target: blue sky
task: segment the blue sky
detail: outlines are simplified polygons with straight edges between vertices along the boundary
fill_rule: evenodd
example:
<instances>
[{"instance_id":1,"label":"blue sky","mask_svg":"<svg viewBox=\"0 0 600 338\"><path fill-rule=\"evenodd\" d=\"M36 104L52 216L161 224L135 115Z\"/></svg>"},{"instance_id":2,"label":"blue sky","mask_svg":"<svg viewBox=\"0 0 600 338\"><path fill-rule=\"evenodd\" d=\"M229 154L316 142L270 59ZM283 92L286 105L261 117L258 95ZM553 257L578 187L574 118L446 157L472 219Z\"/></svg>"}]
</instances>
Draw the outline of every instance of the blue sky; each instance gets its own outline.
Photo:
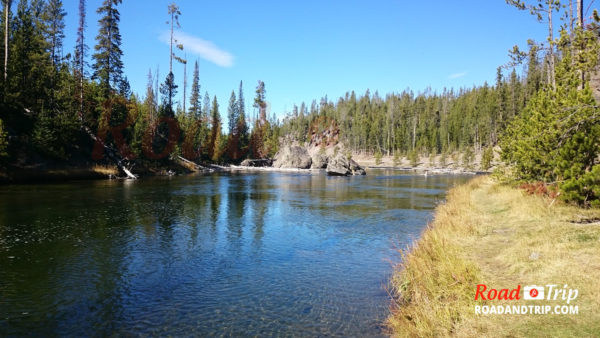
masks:
<instances>
[{"instance_id":1,"label":"blue sky","mask_svg":"<svg viewBox=\"0 0 600 338\"><path fill-rule=\"evenodd\" d=\"M546 28L527 13L519 11L505 4L505 0L423 1L356 1L352 0L290 1L214 1L176 0L181 10L181 39L184 43L188 63L188 86L191 86L193 61L199 59L201 90L217 96L223 117L232 90L243 80L246 103L250 112L257 80L265 81L271 111L280 117L304 100L307 104L326 95L332 101L352 90L362 94L368 89L382 95L410 88L417 93L429 87L440 92L444 87L455 88L494 82L497 67L508 61L507 51L515 44L525 46L528 38L543 40ZM167 5L173 1L151 0L124 0L120 8L125 70L134 92L144 95L149 69L160 68L161 82L168 72L169 46L164 42L168 27ZM72 51L78 19L78 0L65 0L64 5L67 12L65 54ZM102 0L88 0L86 40L92 54L99 16L95 12ZM174 71L181 95L183 82L183 67L178 65Z\"/></svg>"}]
</instances>

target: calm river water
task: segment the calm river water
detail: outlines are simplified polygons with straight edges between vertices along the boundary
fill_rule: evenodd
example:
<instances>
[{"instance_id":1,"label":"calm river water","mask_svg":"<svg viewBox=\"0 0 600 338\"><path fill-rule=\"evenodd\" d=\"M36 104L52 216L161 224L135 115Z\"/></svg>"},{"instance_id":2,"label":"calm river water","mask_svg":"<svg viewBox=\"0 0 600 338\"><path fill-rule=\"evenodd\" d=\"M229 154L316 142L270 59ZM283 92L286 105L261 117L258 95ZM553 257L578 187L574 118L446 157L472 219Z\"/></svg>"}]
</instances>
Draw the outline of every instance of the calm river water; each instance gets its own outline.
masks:
<instances>
[{"instance_id":1,"label":"calm river water","mask_svg":"<svg viewBox=\"0 0 600 338\"><path fill-rule=\"evenodd\" d=\"M391 261L398 261L395 248L406 246L419 235L449 187L467 180L464 176L412 176L389 170L372 170L364 177L328 177L323 174L270 173L219 174L124 181L75 182L63 184L0 186L0 335L72 336L125 335L326 336L381 336L381 325L386 316L389 302L385 287L391 272Z\"/></svg>"}]
</instances>

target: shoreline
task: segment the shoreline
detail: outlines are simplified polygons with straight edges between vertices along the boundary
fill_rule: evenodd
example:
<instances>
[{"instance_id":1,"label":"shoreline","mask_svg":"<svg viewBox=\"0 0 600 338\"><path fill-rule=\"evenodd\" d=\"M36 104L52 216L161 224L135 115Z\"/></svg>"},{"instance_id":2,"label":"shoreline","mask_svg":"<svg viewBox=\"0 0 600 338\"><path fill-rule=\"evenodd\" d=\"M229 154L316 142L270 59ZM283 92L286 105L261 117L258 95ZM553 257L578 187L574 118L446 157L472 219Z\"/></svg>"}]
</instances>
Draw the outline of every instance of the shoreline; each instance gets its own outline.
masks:
<instances>
[{"instance_id":1,"label":"shoreline","mask_svg":"<svg viewBox=\"0 0 600 338\"><path fill-rule=\"evenodd\" d=\"M412 166L410 160L405 157L399 158L395 164L393 157L388 155L382 156L378 165L374 155L360 154L354 153L351 157L360 165L369 169L390 169L408 171L413 171L418 173L443 174L488 174L492 173L494 168L500 164L499 154L495 153L492 167L487 170L481 170L481 153L474 154L473 162L467 167L459 161L455 162L450 154L443 165L442 156L440 155L429 157L419 156L416 166ZM457 159L463 157L462 153L455 156Z\"/></svg>"},{"instance_id":2,"label":"shoreline","mask_svg":"<svg viewBox=\"0 0 600 338\"><path fill-rule=\"evenodd\" d=\"M42 183L52 183L65 182L77 180L95 180L128 179L124 177L119 177L118 169L114 166L96 165L90 166L63 166L59 167L42 169L38 168L13 168L9 171L0 172L0 185L15 184ZM326 171L323 169L307 169L241 166L233 165L225 166L213 164L205 167L205 169L195 171L180 165L179 169L184 168L188 171L177 170L179 172L174 171L169 168L153 168L152 171L147 170L141 174L134 171L134 174L138 174L140 179L152 177L159 177L178 176L196 174L210 174L216 172L278 172L315 174ZM455 169L451 168L396 167L376 166L364 166L368 170L393 170L408 174L421 175L482 175L489 174L489 172L474 171L462 168Z\"/></svg>"},{"instance_id":3,"label":"shoreline","mask_svg":"<svg viewBox=\"0 0 600 338\"><path fill-rule=\"evenodd\" d=\"M600 237L600 211L579 208L561 204L544 197L527 195L524 191L498 183L489 177L478 177L448 191L447 202L437 207L434 219L411 246L401 252L402 262L397 265L390 281L389 289L393 297L386 325L392 336L485 336L500 332L509 336L537 336L542 332L548 336L591 336L600 332L600 296L596 287L600 274L600 248L597 244ZM541 304L525 300L521 293L521 300L475 300L476 290L481 283L490 288L514 290L517 286L558 284L578 289L579 297L569 304L578 306L579 315L534 314L516 315L476 314L476 306L524 306ZM560 300L545 302L553 307L566 304Z\"/></svg>"}]
</instances>

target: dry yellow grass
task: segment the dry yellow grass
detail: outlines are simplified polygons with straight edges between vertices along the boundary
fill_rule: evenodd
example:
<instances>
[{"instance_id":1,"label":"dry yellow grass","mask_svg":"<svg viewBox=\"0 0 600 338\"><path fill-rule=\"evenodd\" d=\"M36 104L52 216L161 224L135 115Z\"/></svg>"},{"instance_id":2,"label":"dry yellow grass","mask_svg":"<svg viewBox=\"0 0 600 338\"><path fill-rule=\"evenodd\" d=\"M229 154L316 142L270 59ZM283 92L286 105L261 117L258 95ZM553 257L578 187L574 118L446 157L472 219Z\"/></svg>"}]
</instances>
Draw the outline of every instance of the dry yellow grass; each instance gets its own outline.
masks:
<instances>
[{"instance_id":1,"label":"dry yellow grass","mask_svg":"<svg viewBox=\"0 0 600 338\"><path fill-rule=\"evenodd\" d=\"M110 175L115 176L117 176L119 172L118 173L118 169L116 166L102 165L94 165L91 170L96 173L97 173L108 176Z\"/></svg>"},{"instance_id":2,"label":"dry yellow grass","mask_svg":"<svg viewBox=\"0 0 600 338\"><path fill-rule=\"evenodd\" d=\"M527 337L532 336L600 336L600 224L578 224L570 221L600 217L600 212L555 204L543 198L525 195L522 191L495 183L490 177L480 177L449 192L447 203L439 207L434 220L413 248L403 254L403 261L392 278L391 287L396 299L386 325L393 336L491 336ZM580 291L576 303L579 307L579 315L476 315L474 310L476 285L483 282L494 288L514 288L518 285L541 284L566 284ZM487 304L503 304L491 301Z\"/></svg>"}]
</instances>

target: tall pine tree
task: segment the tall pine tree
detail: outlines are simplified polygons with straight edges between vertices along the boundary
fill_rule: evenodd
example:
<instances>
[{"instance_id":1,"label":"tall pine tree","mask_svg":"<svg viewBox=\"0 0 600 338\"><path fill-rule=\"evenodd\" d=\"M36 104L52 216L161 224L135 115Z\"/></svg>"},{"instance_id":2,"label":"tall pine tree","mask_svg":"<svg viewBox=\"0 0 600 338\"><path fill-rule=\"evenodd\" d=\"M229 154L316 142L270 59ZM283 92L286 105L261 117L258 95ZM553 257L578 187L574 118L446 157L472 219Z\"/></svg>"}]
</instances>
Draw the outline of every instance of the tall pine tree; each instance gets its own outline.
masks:
<instances>
[{"instance_id":1,"label":"tall pine tree","mask_svg":"<svg viewBox=\"0 0 600 338\"><path fill-rule=\"evenodd\" d=\"M64 22L64 18L66 14L61 0L48 0L46 7L45 14L47 18L47 32L50 45L50 53L52 62L54 66L58 65L62 60L62 53L65 23Z\"/></svg>"},{"instance_id":2,"label":"tall pine tree","mask_svg":"<svg viewBox=\"0 0 600 338\"><path fill-rule=\"evenodd\" d=\"M101 15L99 22L99 31L96 40L95 52L92 57L94 61L92 78L99 81L102 93L104 98L108 98L111 92L119 87L122 81L123 65L121 58L123 54L121 47L121 37L119 29L120 15L116 5L122 4L122 0L104 0L101 6L97 9L97 13Z\"/></svg>"},{"instance_id":3,"label":"tall pine tree","mask_svg":"<svg viewBox=\"0 0 600 338\"><path fill-rule=\"evenodd\" d=\"M190 104L189 113L194 119L199 120L201 117L202 112L201 101L200 87L199 78L199 69L198 62L196 59L194 66L193 76L190 97Z\"/></svg>"},{"instance_id":4,"label":"tall pine tree","mask_svg":"<svg viewBox=\"0 0 600 338\"><path fill-rule=\"evenodd\" d=\"M219 111L219 107L216 96L214 96L212 104L211 115L211 132L209 138L209 144L208 148L211 159L216 162L220 161L221 157L221 119Z\"/></svg>"},{"instance_id":5,"label":"tall pine tree","mask_svg":"<svg viewBox=\"0 0 600 338\"><path fill-rule=\"evenodd\" d=\"M228 129L229 135L237 135L237 130L238 110L239 108L235 93L236 92L232 91L231 94L228 107Z\"/></svg>"}]
</instances>

